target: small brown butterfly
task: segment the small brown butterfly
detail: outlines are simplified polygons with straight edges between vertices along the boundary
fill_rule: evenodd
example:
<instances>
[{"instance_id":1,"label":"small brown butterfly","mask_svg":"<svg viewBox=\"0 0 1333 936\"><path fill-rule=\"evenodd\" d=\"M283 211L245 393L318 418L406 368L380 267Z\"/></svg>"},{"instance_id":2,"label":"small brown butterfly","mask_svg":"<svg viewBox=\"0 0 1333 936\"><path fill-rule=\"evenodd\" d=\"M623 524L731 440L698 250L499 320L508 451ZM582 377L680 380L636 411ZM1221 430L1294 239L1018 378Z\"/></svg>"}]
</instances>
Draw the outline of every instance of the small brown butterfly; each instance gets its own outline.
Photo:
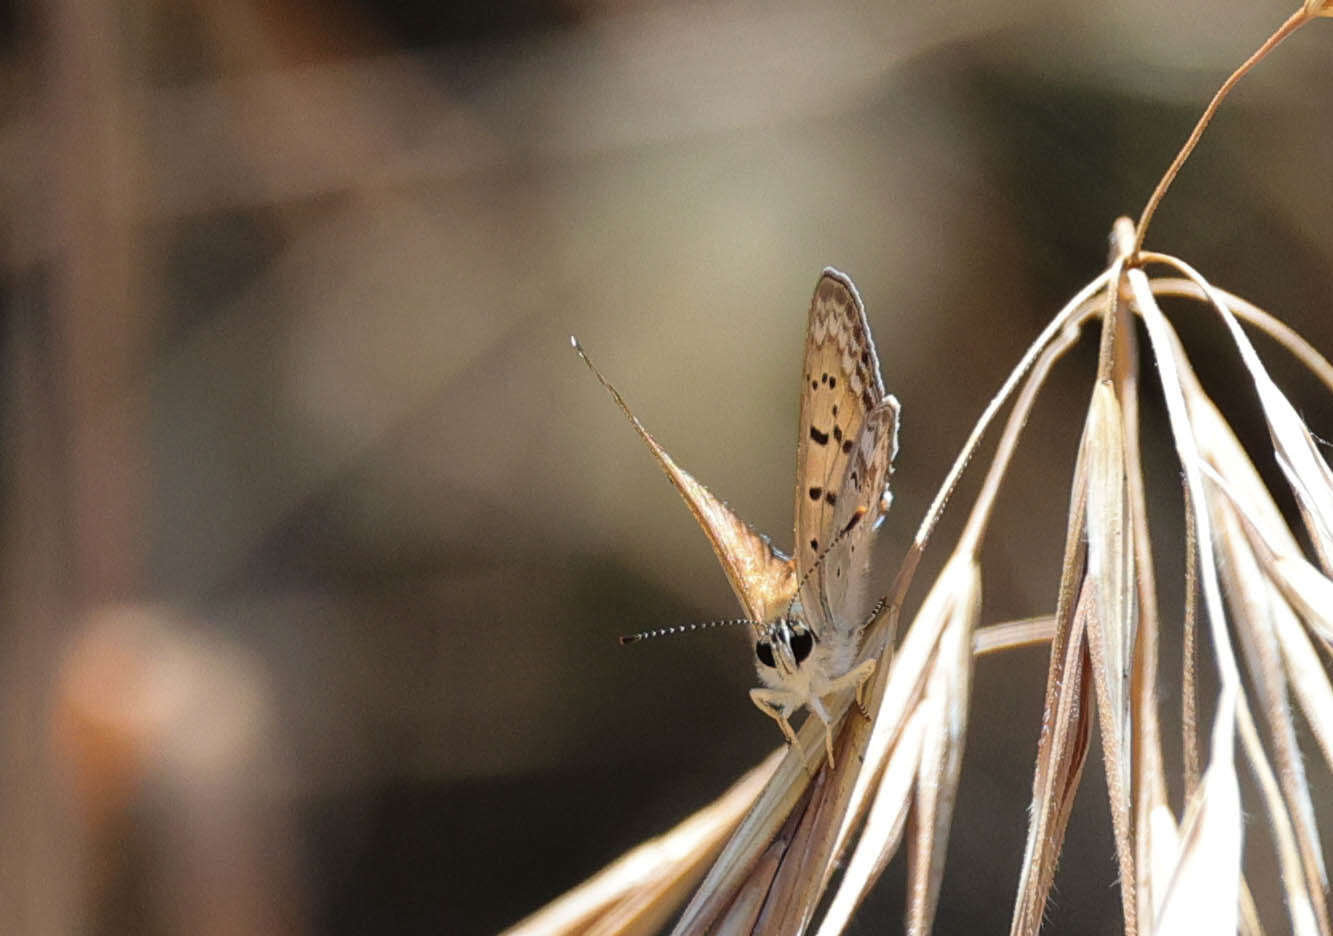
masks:
<instances>
[{"instance_id":1,"label":"small brown butterfly","mask_svg":"<svg viewBox=\"0 0 1333 936\"><path fill-rule=\"evenodd\" d=\"M856 663L867 618L861 601L872 535L892 502L888 486L897 444L900 403L884 389L877 356L860 298L849 277L829 267L818 281L810 307L803 369L797 450L794 557L781 553L671 459L631 412L616 389L598 372L575 339L574 347L620 406L682 496L707 536L754 630L757 673L765 686L750 691L757 708L776 720L788 742L797 743L788 717L804 704L825 723L828 760L833 765L831 717L822 700L853 687L858 695L875 667L874 659Z\"/></svg>"}]
</instances>

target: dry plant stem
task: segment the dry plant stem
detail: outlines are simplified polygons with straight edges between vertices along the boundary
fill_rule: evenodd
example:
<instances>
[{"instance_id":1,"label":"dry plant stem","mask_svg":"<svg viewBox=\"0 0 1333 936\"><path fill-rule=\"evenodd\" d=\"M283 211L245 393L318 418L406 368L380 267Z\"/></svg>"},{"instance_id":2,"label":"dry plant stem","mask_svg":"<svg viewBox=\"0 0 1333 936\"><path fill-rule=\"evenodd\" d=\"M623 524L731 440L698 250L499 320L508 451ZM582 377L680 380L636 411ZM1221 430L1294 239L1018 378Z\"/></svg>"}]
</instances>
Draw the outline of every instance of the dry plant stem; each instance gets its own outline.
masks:
<instances>
[{"instance_id":1,"label":"dry plant stem","mask_svg":"<svg viewBox=\"0 0 1333 936\"><path fill-rule=\"evenodd\" d=\"M1182 711L1183 772L1186 800L1197 790L1201 776L1198 725L1198 696L1196 678L1198 657L1197 650L1197 598L1198 592L1197 547L1194 519L1195 507L1188 485L1184 485L1186 537L1185 598L1183 636Z\"/></svg>"},{"instance_id":2,"label":"dry plant stem","mask_svg":"<svg viewBox=\"0 0 1333 936\"><path fill-rule=\"evenodd\" d=\"M1054 363L1078 341L1080 323L1097 311L1088 295L1080 295L1057 317L1062 330L1047 329L1032 347L1041 349L1009 416L994 457L954 554L935 587L949 579L949 570L959 563L973 565L999 486L1035 400ZM842 844L859 818L877 778L874 766L878 761L875 750L888 750L901 723L898 716L885 719L878 719L866 753L867 769L858 777L842 827L835 852L841 851ZM943 488L923 527L928 538L928 524L942 506L948 490L957 480L954 476ZM897 713L909 711L897 706L913 704L909 699L891 706L880 697L879 707ZM1026 361L1016 368L1009 384L1029 368ZM928 598L917 620L930 619ZM917 917L934 908L918 902ZM961 455L955 466L959 471L967 462ZM848 913L860 896L844 898L850 901ZM906 661L896 657L893 665L895 670ZM979 430L974 430L970 445L974 448ZM915 625L909 641L920 635ZM996 399L1001 400L1006 392L1002 390ZM844 900L841 890L835 901ZM919 536L918 541L924 546L925 539ZM956 764L951 763L956 780ZM951 794L946 801L951 809ZM875 861L888 859L886 854Z\"/></svg>"},{"instance_id":3,"label":"dry plant stem","mask_svg":"<svg viewBox=\"0 0 1333 936\"><path fill-rule=\"evenodd\" d=\"M1223 298L1227 307L1233 314L1264 332L1306 366L1329 390L1333 393L1333 364L1302 336L1288 325L1251 303L1224 290L1214 287L1213 292ZM1208 294L1190 279L1153 277L1151 283L1154 295L1178 296L1198 300L1207 300Z\"/></svg>"},{"instance_id":4,"label":"dry plant stem","mask_svg":"<svg viewBox=\"0 0 1333 936\"><path fill-rule=\"evenodd\" d=\"M763 785L777 767L784 752L779 749L750 771L720 798L663 835L639 845L593 877L505 932L505 936L532 936L542 933L581 931L590 932L593 925L626 934L657 932L665 921L661 915L663 905L668 915L681 898L673 893L687 892L729 833L760 792Z\"/></svg>"},{"instance_id":5,"label":"dry plant stem","mask_svg":"<svg viewBox=\"0 0 1333 936\"><path fill-rule=\"evenodd\" d=\"M1279 859L1279 867L1294 933L1304 936L1312 936L1316 933L1328 934L1326 911L1321 912L1322 899L1313 904L1306 874L1311 874L1308 845L1300 843L1277 780L1266 757L1249 709L1241 695L1237 722L1241 738L1271 821L1270 829Z\"/></svg>"},{"instance_id":6,"label":"dry plant stem","mask_svg":"<svg viewBox=\"0 0 1333 936\"><path fill-rule=\"evenodd\" d=\"M1312 910L1320 933L1328 934L1327 916L1321 895L1325 878L1308 783L1295 735L1278 641L1273 625L1273 602L1279 599L1264 574L1232 504L1220 498L1213 505L1229 599L1252 680L1259 697L1281 783L1273 775L1242 695L1239 723L1244 746L1266 802L1296 932L1312 932L1297 917L1303 906ZM1215 485L1226 485L1211 467L1204 469Z\"/></svg>"},{"instance_id":7,"label":"dry plant stem","mask_svg":"<svg viewBox=\"0 0 1333 936\"><path fill-rule=\"evenodd\" d=\"M1037 933L1062 843L1065 827L1086 757L1091 720L1088 708L1092 687L1087 675L1084 623L1087 598L1083 584L1086 559L1085 523L1087 491L1087 447L1080 445L1075 468L1056 614L1056 627L1051 646L1041 728L1039 737L1028 834L1011 925L1011 936Z\"/></svg>"},{"instance_id":8,"label":"dry plant stem","mask_svg":"<svg viewBox=\"0 0 1333 936\"><path fill-rule=\"evenodd\" d=\"M1183 165L1196 146L1221 103L1239 81L1274 48L1313 17L1312 13L1303 8L1296 12L1239 67L1228 78L1217 91L1195 126L1188 139L1164 174L1144 208L1136 227L1136 234L1129 256L1136 263L1147 231L1158 206Z\"/></svg>"},{"instance_id":9,"label":"dry plant stem","mask_svg":"<svg viewBox=\"0 0 1333 936\"><path fill-rule=\"evenodd\" d=\"M963 754L972 676L971 640L981 609L980 564L972 563L975 576L968 606L959 608L941 636L934 669L923 706L930 713L935 731L929 731L919 762L915 795L911 815L917 820L908 857L908 899L906 932L911 936L929 934L935 916Z\"/></svg>"},{"instance_id":10,"label":"dry plant stem","mask_svg":"<svg viewBox=\"0 0 1333 936\"><path fill-rule=\"evenodd\" d=\"M884 613L887 634L895 635L902 606L924 549L963 471L975 453L981 438L1019 381L1050 342L1073 322L1085 318L1089 313L1087 303L1104 288L1109 279L1110 270L1102 273L1087 285L1061 309L1029 347L981 415L939 489L920 525L895 579L891 600Z\"/></svg>"},{"instance_id":11,"label":"dry plant stem","mask_svg":"<svg viewBox=\"0 0 1333 936\"><path fill-rule=\"evenodd\" d=\"M1296 611L1300 612L1306 625L1317 625L1318 609L1333 609L1333 598L1315 599L1320 608L1306 607L1308 595L1317 594L1308 580L1298 589L1285 587L1280 571L1285 560L1309 566L1253 464L1212 405L1200 407L1197 419L1213 424L1207 433L1214 441L1208 459L1226 476L1225 487L1253 545L1254 552L1291 606L1274 596L1270 603L1271 616L1281 647L1286 673L1326 762L1333 766L1333 687ZM1327 588L1330 582L1311 568L1311 575L1319 576Z\"/></svg>"},{"instance_id":12,"label":"dry plant stem","mask_svg":"<svg viewBox=\"0 0 1333 936\"><path fill-rule=\"evenodd\" d=\"M1175 832L1167 799L1157 699L1159 616L1154 561L1149 530L1139 433L1139 357L1136 334L1128 314L1117 317L1119 347L1115 377L1123 414L1126 485L1130 514L1140 618L1132 649L1133 659L1130 724L1135 728L1131 735L1132 790L1134 794L1136 882L1140 927L1150 931L1153 917L1153 857L1164 853L1168 842L1155 840L1154 830L1164 819L1172 825L1171 832L1161 831L1174 848ZM1112 228L1113 249L1126 254L1135 237L1131 221L1121 217ZM1122 300L1128 311L1133 311L1132 292L1126 289Z\"/></svg>"},{"instance_id":13,"label":"dry plant stem","mask_svg":"<svg viewBox=\"0 0 1333 936\"><path fill-rule=\"evenodd\" d=\"M1271 580L1262 572L1264 546L1255 542L1255 527L1245 516L1241 500L1220 475L1209 467L1208 474L1219 492L1226 496L1214 505L1223 537L1218 545L1225 553L1229 595L1239 619L1255 626L1240 627L1242 646L1250 663L1253 683L1260 693L1281 781L1274 777L1244 705L1241 709L1240 727L1245 745L1270 814L1294 928L1298 932L1319 932L1328 936L1328 915L1324 897L1326 878L1306 775L1295 738L1277 629L1279 615L1286 612Z\"/></svg>"},{"instance_id":14,"label":"dry plant stem","mask_svg":"<svg viewBox=\"0 0 1333 936\"><path fill-rule=\"evenodd\" d=\"M1047 682L1047 704L1039 741L1029 831L1010 931L1011 935L1038 933L1072 806L1088 755L1091 727L1092 684L1087 672L1089 665L1084 638L1084 601L1080 596L1077 608L1067 609L1052 647L1051 666Z\"/></svg>"},{"instance_id":15,"label":"dry plant stem","mask_svg":"<svg viewBox=\"0 0 1333 936\"><path fill-rule=\"evenodd\" d=\"M1131 753L1136 873L1134 889L1139 902L1138 924L1145 933L1152 929L1152 850L1161 846L1152 839L1153 816L1170 815L1165 778L1156 688L1159 668L1158 640L1160 629L1154 561L1147 518L1146 491L1142 470L1138 410L1138 365L1137 342L1133 328L1126 328L1122 357L1129 365L1120 385L1125 440L1126 492L1129 501L1139 612L1139 621L1132 654L1131 696Z\"/></svg>"},{"instance_id":16,"label":"dry plant stem","mask_svg":"<svg viewBox=\"0 0 1333 936\"><path fill-rule=\"evenodd\" d=\"M1196 796L1190 802L1195 811L1187 815L1182 838L1187 843L1163 901L1163 917L1156 921L1162 932L1185 931L1186 920L1180 903L1200 888L1201 875L1222 876L1215 885L1215 905L1209 908L1218 931L1235 930L1239 891L1230 897L1225 889L1240 878L1241 827L1234 764L1234 736L1236 711L1241 690L1239 673L1227 630L1216 564L1209 545L1214 541L1207 509L1196 509L1193 517L1202 587L1220 676L1218 708L1213 727L1210 765ZM1205 503L1200 459L1181 386L1170 328L1152 296L1147 276L1140 270L1131 270L1126 274L1153 346L1175 445L1188 488L1197 505ZM1204 858L1189 851L1190 843L1200 849L1206 847L1214 853L1205 873L1203 866Z\"/></svg>"},{"instance_id":17,"label":"dry plant stem","mask_svg":"<svg viewBox=\"0 0 1333 936\"><path fill-rule=\"evenodd\" d=\"M1118 304L1118 288L1109 288L1103 328L1097 382L1094 386L1083 443L1088 449L1087 576L1095 592L1095 606L1087 618L1089 651L1097 699L1108 791L1121 875L1121 895L1126 935L1133 936L1138 930L1134 883L1137 879L1131 820L1130 725L1130 698L1127 684L1137 622L1137 596L1126 488L1123 420L1113 380L1125 370L1115 359L1126 339L1125 310ZM1115 281L1118 285L1119 261L1115 262Z\"/></svg>"},{"instance_id":18,"label":"dry plant stem","mask_svg":"<svg viewBox=\"0 0 1333 936\"><path fill-rule=\"evenodd\" d=\"M1308 430L1288 400L1272 380L1245 333L1227 307L1225 300L1197 271L1179 259L1162 254L1144 254L1144 261L1167 264L1180 271L1202 289L1227 326L1257 389L1278 461L1294 493L1317 557L1326 573L1333 574L1333 475Z\"/></svg>"},{"instance_id":19,"label":"dry plant stem","mask_svg":"<svg viewBox=\"0 0 1333 936\"><path fill-rule=\"evenodd\" d=\"M1169 326L1153 299L1146 275L1141 270L1130 269L1127 275L1147 329L1157 362L1172 432L1187 486L1197 505L1205 502L1201 466L1202 462L1190 424L1187 405L1181 391L1181 382ZM1212 526L1207 511L1195 509L1193 518L1201 583L1221 679L1221 699L1231 706L1240 687L1239 673L1228 633L1216 565L1210 549L1203 547L1213 541Z\"/></svg>"},{"instance_id":20,"label":"dry plant stem","mask_svg":"<svg viewBox=\"0 0 1333 936\"><path fill-rule=\"evenodd\" d=\"M973 637L973 654L979 656L1049 642L1053 637L1055 630L1055 620L1053 616L1047 615L979 627Z\"/></svg>"},{"instance_id":21,"label":"dry plant stem","mask_svg":"<svg viewBox=\"0 0 1333 936\"><path fill-rule=\"evenodd\" d=\"M772 778L724 848L678 921L674 933L701 932L716 922L739 897L742 886L750 875L759 878L756 867L766 861L772 861L775 869L782 856L781 847L774 856L774 842L781 841L785 847L786 838L779 833L806 797L815 758L823 759L823 750L815 736L814 725L802 726L799 745L790 748ZM802 760L800 751L812 751L810 765ZM772 877L762 877L765 883L760 899L767 893Z\"/></svg>"}]
</instances>

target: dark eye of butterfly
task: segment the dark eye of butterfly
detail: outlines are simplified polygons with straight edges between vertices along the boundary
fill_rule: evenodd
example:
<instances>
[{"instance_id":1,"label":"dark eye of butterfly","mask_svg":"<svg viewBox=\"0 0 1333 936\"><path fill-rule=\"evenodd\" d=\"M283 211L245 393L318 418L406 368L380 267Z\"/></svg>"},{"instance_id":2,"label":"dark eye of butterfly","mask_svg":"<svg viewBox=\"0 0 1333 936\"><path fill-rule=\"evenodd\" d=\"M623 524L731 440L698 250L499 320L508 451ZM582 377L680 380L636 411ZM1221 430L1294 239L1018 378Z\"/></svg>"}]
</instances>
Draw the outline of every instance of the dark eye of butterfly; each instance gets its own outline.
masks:
<instances>
[{"instance_id":1,"label":"dark eye of butterfly","mask_svg":"<svg viewBox=\"0 0 1333 936\"><path fill-rule=\"evenodd\" d=\"M776 663L770 643L766 641L760 641L756 643L756 654L761 663L767 667L774 668Z\"/></svg>"},{"instance_id":2,"label":"dark eye of butterfly","mask_svg":"<svg viewBox=\"0 0 1333 936\"><path fill-rule=\"evenodd\" d=\"M794 658L798 664L805 660L812 651L814 642L813 634L808 630L803 629L792 633L790 640L790 645Z\"/></svg>"}]
</instances>

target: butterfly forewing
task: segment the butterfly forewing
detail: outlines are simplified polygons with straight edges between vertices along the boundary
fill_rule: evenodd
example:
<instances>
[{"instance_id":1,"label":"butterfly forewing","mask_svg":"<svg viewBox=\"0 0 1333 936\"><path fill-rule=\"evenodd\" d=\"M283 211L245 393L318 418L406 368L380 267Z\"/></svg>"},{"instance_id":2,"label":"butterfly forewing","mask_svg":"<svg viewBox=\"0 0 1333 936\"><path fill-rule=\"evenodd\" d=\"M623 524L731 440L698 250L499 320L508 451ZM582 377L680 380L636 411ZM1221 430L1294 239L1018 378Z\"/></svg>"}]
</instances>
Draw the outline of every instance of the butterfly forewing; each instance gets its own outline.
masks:
<instances>
[{"instance_id":1,"label":"butterfly forewing","mask_svg":"<svg viewBox=\"0 0 1333 936\"><path fill-rule=\"evenodd\" d=\"M804 584L800 600L808 620L818 634L859 623L852 620L857 590L848 582L861 579L853 563L864 562L871 533L887 504L886 487L896 446L898 402L885 394L876 353L860 298L848 277L827 268L818 283L810 306L798 432L795 544L796 572Z\"/></svg>"},{"instance_id":2,"label":"butterfly forewing","mask_svg":"<svg viewBox=\"0 0 1333 936\"><path fill-rule=\"evenodd\" d=\"M747 617L757 624L770 619L784 609L794 597L797 584L792 560L774 548L767 537L757 532L685 470L680 468L633 414L620 394L592 363L576 340L573 346L602 385L606 388L683 498L708 538Z\"/></svg>"}]
</instances>

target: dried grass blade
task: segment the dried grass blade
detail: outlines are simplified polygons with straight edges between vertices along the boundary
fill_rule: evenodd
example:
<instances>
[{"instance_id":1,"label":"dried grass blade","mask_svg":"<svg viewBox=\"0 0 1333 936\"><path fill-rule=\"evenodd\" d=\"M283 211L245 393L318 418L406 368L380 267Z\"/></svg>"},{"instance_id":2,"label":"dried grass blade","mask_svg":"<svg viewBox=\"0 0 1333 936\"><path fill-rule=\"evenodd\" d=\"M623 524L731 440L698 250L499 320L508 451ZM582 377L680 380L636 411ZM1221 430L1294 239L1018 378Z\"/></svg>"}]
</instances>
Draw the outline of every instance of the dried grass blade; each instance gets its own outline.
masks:
<instances>
[{"instance_id":1,"label":"dried grass blade","mask_svg":"<svg viewBox=\"0 0 1333 936\"><path fill-rule=\"evenodd\" d=\"M1199 933L1226 934L1237 932L1241 873L1242 825L1239 786L1234 766L1234 751L1236 690L1234 686L1223 690L1212 734L1212 756L1200 784L1188 803L1181 831L1180 856L1171 873L1156 918L1155 936L1194 936Z\"/></svg>"},{"instance_id":2,"label":"dried grass blade","mask_svg":"<svg viewBox=\"0 0 1333 936\"><path fill-rule=\"evenodd\" d=\"M926 714L918 707L907 720L891 752L874 800L870 808L862 836L848 863L843 879L818 930L818 936L836 936L846 928L854 911L897 847L910 802L911 787L916 774L926 729Z\"/></svg>"},{"instance_id":3,"label":"dried grass blade","mask_svg":"<svg viewBox=\"0 0 1333 936\"><path fill-rule=\"evenodd\" d=\"M840 854L848 842L855 826L863 814L907 719L915 710L917 701L924 691L939 640L949 619L956 595L968 592L975 574L972 558L955 554L940 573L917 613L891 663L884 683L875 686L871 696L873 723L865 749L863 766L855 782L837 835L834 853Z\"/></svg>"},{"instance_id":4,"label":"dried grass blade","mask_svg":"<svg viewBox=\"0 0 1333 936\"><path fill-rule=\"evenodd\" d=\"M947 626L936 655L932 677L922 704L929 710L925 742L918 771L914 809L916 831L908 857L908 881L907 934L929 934L937 905L963 754L970 697L972 663L970 647L981 604L980 568L974 563L975 585L969 600L965 597L954 606L955 616Z\"/></svg>"},{"instance_id":5,"label":"dried grass blade","mask_svg":"<svg viewBox=\"0 0 1333 936\"><path fill-rule=\"evenodd\" d=\"M1144 254L1144 260L1171 265L1197 284L1217 310L1227 326L1256 387L1269 429L1277 458L1295 494L1316 552L1325 571L1333 575L1333 474L1304 422L1286 397L1272 380L1254 348L1222 296L1194 269L1179 259L1161 254Z\"/></svg>"},{"instance_id":6,"label":"dried grass blade","mask_svg":"<svg viewBox=\"0 0 1333 936\"><path fill-rule=\"evenodd\" d=\"M735 826L779 764L784 752L779 749L737 781L726 793L661 836L640 844L591 878L504 932L508 936L532 936L584 932L589 926L618 912L619 907L633 903L634 912L617 932L656 932L666 922ZM649 900L640 899L645 894L651 895Z\"/></svg>"},{"instance_id":7,"label":"dried grass blade","mask_svg":"<svg viewBox=\"0 0 1333 936\"><path fill-rule=\"evenodd\" d=\"M1259 307L1242 298L1217 287L1213 287L1214 294L1222 297L1233 314L1267 334L1301 362L1329 389L1333 391L1333 365L1320 352L1295 330ZM1207 301L1207 293L1191 280L1181 278L1153 277L1150 282L1154 295L1173 295Z\"/></svg>"},{"instance_id":8,"label":"dried grass blade","mask_svg":"<svg viewBox=\"0 0 1333 936\"><path fill-rule=\"evenodd\" d=\"M1210 473L1219 492L1212 505L1218 538L1216 546L1236 627L1253 682L1260 696L1281 779L1281 797L1272 796L1279 784L1268 781L1271 770L1259 741L1244 733L1245 747L1258 777L1272 821L1271 829L1277 841L1290 908L1295 916L1304 904L1320 920L1316 931L1327 934L1327 913L1322 896L1326 879L1315 816L1288 698L1283 660L1275 625L1277 615L1290 613L1263 570L1246 532L1238 507L1223 480ZM1297 884L1289 858L1298 851L1305 878ZM1242 731L1253 733L1243 699L1240 708ZM1314 891L1319 895L1312 905L1308 891ZM1293 918L1293 924L1298 930L1302 922Z\"/></svg>"},{"instance_id":9,"label":"dried grass blade","mask_svg":"<svg viewBox=\"0 0 1333 936\"><path fill-rule=\"evenodd\" d=\"M1083 588L1066 627L1057 631L1047 683L1047 705L1039 738L1029 830L1010 930L1011 936L1037 934L1063 842L1065 829L1088 753L1091 728L1092 679L1089 674L1084 625L1085 606L1091 599L1091 588Z\"/></svg>"},{"instance_id":10,"label":"dried grass blade","mask_svg":"<svg viewBox=\"0 0 1333 936\"><path fill-rule=\"evenodd\" d=\"M1136 334L1128 315L1117 316L1117 366L1114 376L1122 413L1126 494L1132 546L1139 619L1130 652L1132 662L1130 692L1130 752L1136 879L1133 884L1137 907L1137 924L1140 932L1151 932L1154 906L1152 874L1155 850L1167 850L1173 861L1177 846L1174 818L1168 807L1157 698L1159 622L1154 562L1147 515L1147 505L1139 433L1139 357ZM1161 849L1154 841L1153 816L1163 813L1170 826L1171 836ZM1125 305L1132 310L1132 296ZM1123 231L1127 241L1131 231Z\"/></svg>"},{"instance_id":11,"label":"dried grass blade","mask_svg":"<svg viewBox=\"0 0 1333 936\"><path fill-rule=\"evenodd\" d=\"M1290 684L1327 764L1333 770L1333 687L1318 656L1305 631L1288 608L1286 613L1275 614L1275 628L1282 651Z\"/></svg>"},{"instance_id":12,"label":"dried grass blade","mask_svg":"<svg viewBox=\"0 0 1333 936\"><path fill-rule=\"evenodd\" d=\"M1130 274L1138 298L1142 293L1146 322L1156 350L1165 387L1169 372L1174 378L1174 387L1168 389L1167 398L1173 424L1183 427L1176 435L1195 507L1212 503L1208 496L1214 490L1202 488L1200 481L1207 464L1198 459L1201 448L1225 468L1244 478L1259 502L1267 500L1267 494L1224 421L1199 388L1177 339L1148 294L1145 275L1137 271ZM1237 627L1251 650L1264 646L1263 631L1272 617L1266 613L1265 588L1255 573L1244 574L1251 556L1238 533L1216 526L1215 510L1207 508L1194 512L1200 545L1199 556L1221 676L1223 699L1231 694L1243 718L1248 719L1248 707L1241 692L1233 652L1219 612L1212 606L1220 565L1228 579L1233 600L1248 594L1254 598L1237 617ZM1323 866L1299 754L1296 749L1283 680L1275 665L1264 666L1261 657L1255 671L1283 766L1285 799L1265 797L1281 851L1288 824L1288 808L1296 818L1305 878L1288 870L1284 880L1296 918L1301 914L1300 884L1308 881L1319 895L1316 905L1320 932L1327 932L1327 914L1322 897ZM1272 770L1256 737L1245 736L1247 754L1259 777ZM1275 528L1283 526L1279 521L1270 521ZM1186 418L1179 418L1182 403ZM1213 762L1217 762L1215 738ZM1238 333L1233 317L1228 319Z\"/></svg>"},{"instance_id":13,"label":"dried grass blade","mask_svg":"<svg viewBox=\"0 0 1333 936\"><path fill-rule=\"evenodd\" d=\"M1044 615L979 627L973 635L973 655L981 656L1048 642L1053 638L1055 631L1055 619L1053 615Z\"/></svg>"},{"instance_id":14,"label":"dried grass blade","mask_svg":"<svg viewBox=\"0 0 1333 936\"><path fill-rule=\"evenodd\" d=\"M1133 835L1130 816L1131 769L1130 740L1129 653L1137 623L1137 599L1126 487L1122 424L1118 400L1110 384L1102 381L1094 389L1084 440L1088 455L1087 540L1088 558L1087 575L1095 597L1087 609L1088 645L1098 705L1109 797L1122 883L1121 893L1127 935L1137 932Z\"/></svg>"},{"instance_id":15,"label":"dried grass blade","mask_svg":"<svg viewBox=\"0 0 1333 936\"><path fill-rule=\"evenodd\" d=\"M1203 502L1202 460L1199 453L1180 372L1184 357L1178 352L1173 333L1151 292L1146 275L1140 269L1130 269L1126 275L1134 300L1147 329L1164 395L1174 441L1190 497L1196 506ZM1240 691L1239 673L1227 630L1216 566L1211 550L1212 532L1207 510L1194 510L1193 529L1199 546L1197 553L1201 585L1221 679L1221 696Z\"/></svg>"},{"instance_id":16,"label":"dried grass blade","mask_svg":"<svg viewBox=\"0 0 1333 936\"><path fill-rule=\"evenodd\" d=\"M1273 580L1287 599L1296 608L1307 625L1333 650L1333 581L1299 555L1271 556L1271 572Z\"/></svg>"},{"instance_id":17,"label":"dried grass blade","mask_svg":"<svg viewBox=\"0 0 1333 936\"><path fill-rule=\"evenodd\" d=\"M1266 756L1246 704L1242 697L1238 703L1238 720L1241 738L1270 820L1270 832L1276 847L1282 884L1293 933L1297 936L1313 936L1326 931L1325 925L1317 918L1315 906L1311 899L1310 883L1320 886L1311 868L1310 843L1299 841L1279 785ZM1303 801L1309 806L1307 794Z\"/></svg>"},{"instance_id":18,"label":"dried grass blade","mask_svg":"<svg viewBox=\"0 0 1333 936\"><path fill-rule=\"evenodd\" d=\"M1319 932L1329 933L1329 917L1324 894L1327 876L1308 783L1290 709L1286 683L1291 654L1301 654L1298 643L1288 652L1283 645L1291 642L1290 632L1297 626L1278 588L1282 584L1276 561L1278 549L1323 578L1301 558L1296 543L1258 473L1223 417L1190 374L1185 374L1192 385L1190 404L1212 484L1210 501L1217 534L1215 545L1241 643L1256 688L1259 692L1276 759L1283 797L1295 829ZM1316 736L1333 730L1325 727ZM1273 829L1280 831L1277 818Z\"/></svg>"},{"instance_id":19,"label":"dried grass blade","mask_svg":"<svg viewBox=\"0 0 1333 936\"><path fill-rule=\"evenodd\" d=\"M822 739L816 737L813 725L806 724L799 733L800 749L790 748L749 812L737 828L690 901L673 930L677 934L709 931L752 879L764 880L763 893L767 892L771 876L764 878L763 858L785 824L807 798L812 774L818 768L809 766L802 757L803 752L822 752Z\"/></svg>"},{"instance_id":20,"label":"dried grass blade","mask_svg":"<svg viewBox=\"0 0 1333 936\"><path fill-rule=\"evenodd\" d=\"M1154 930L1157 911L1163 900L1172 871L1179 860L1180 847L1179 832L1174 815L1164 802L1141 812L1139 816L1139 832L1140 857L1139 872L1140 926L1149 933Z\"/></svg>"}]
</instances>

